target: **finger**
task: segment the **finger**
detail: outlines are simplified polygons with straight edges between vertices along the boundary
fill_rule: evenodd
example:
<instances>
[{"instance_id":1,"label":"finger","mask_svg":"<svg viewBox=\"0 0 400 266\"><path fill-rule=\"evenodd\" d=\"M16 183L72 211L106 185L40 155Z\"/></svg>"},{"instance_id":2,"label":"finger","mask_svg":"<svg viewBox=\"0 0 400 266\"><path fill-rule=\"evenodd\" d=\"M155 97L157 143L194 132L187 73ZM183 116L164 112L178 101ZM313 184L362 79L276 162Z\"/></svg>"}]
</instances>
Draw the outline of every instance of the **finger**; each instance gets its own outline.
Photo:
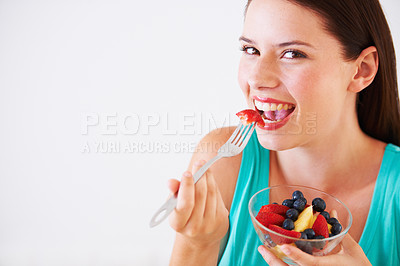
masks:
<instances>
[{"instance_id":1,"label":"finger","mask_svg":"<svg viewBox=\"0 0 400 266\"><path fill-rule=\"evenodd\" d=\"M289 245L285 244L280 247L282 252L283 252L290 258L298 264L301 265L315 265L316 263L315 261L315 257L302 251L296 247Z\"/></svg>"},{"instance_id":2,"label":"finger","mask_svg":"<svg viewBox=\"0 0 400 266\"><path fill-rule=\"evenodd\" d=\"M180 183L178 180L174 179L169 179L167 182L168 189L170 190L171 194L173 194L177 193L179 189Z\"/></svg>"},{"instance_id":3,"label":"finger","mask_svg":"<svg viewBox=\"0 0 400 266\"><path fill-rule=\"evenodd\" d=\"M217 188L218 192L217 195L216 212L215 217L218 219L216 223L223 224L225 220L226 223L225 226L227 226L226 230L228 230L229 226L229 212L222 198L221 194Z\"/></svg>"},{"instance_id":4,"label":"finger","mask_svg":"<svg viewBox=\"0 0 400 266\"><path fill-rule=\"evenodd\" d=\"M340 251L338 252L342 253L346 251L348 252L349 250L353 249L358 246L358 243L353 239L349 233L347 233L342 240L340 244ZM338 219L338 215L336 210L334 208L331 212L330 216L335 218Z\"/></svg>"},{"instance_id":5,"label":"finger","mask_svg":"<svg viewBox=\"0 0 400 266\"><path fill-rule=\"evenodd\" d=\"M204 160L199 160L195 162L194 163L191 170L192 170L193 175L207 162ZM201 176L201 178L198 182L203 178Z\"/></svg>"},{"instance_id":6,"label":"finger","mask_svg":"<svg viewBox=\"0 0 400 266\"><path fill-rule=\"evenodd\" d=\"M229 219L229 212L226 206L218 187L217 183L215 182L216 184L217 193L216 198L217 201L216 206L216 210L215 217L219 217L219 221L226 219L230 220ZM228 225L229 227L229 222ZM215 179L213 180L215 181Z\"/></svg>"},{"instance_id":7,"label":"finger","mask_svg":"<svg viewBox=\"0 0 400 266\"><path fill-rule=\"evenodd\" d=\"M206 202L207 190L207 171L202 178L196 183L195 188L195 203L191 217L191 221L195 222L194 224L195 226L200 225L203 219ZM194 173L198 171L205 162L203 161L198 161L193 165L192 172Z\"/></svg>"},{"instance_id":8,"label":"finger","mask_svg":"<svg viewBox=\"0 0 400 266\"><path fill-rule=\"evenodd\" d=\"M185 172L181 180L180 187L177 199L177 205L170 217L170 221L171 227L178 231L182 230L188 221L188 220L191 215L194 205L194 185L193 178L190 172Z\"/></svg>"},{"instance_id":9,"label":"finger","mask_svg":"<svg viewBox=\"0 0 400 266\"><path fill-rule=\"evenodd\" d=\"M179 211L184 211L188 209L192 209L192 208L194 204L194 183L192 174L189 172L185 172L181 180L180 187L180 193L178 193L178 200L176 209Z\"/></svg>"},{"instance_id":10,"label":"finger","mask_svg":"<svg viewBox=\"0 0 400 266\"><path fill-rule=\"evenodd\" d=\"M343 248L341 243L337 245L333 250L328 253L330 255L338 254L342 254L343 252Z\"/></svg>"},{"instance_id":11,"label":"finger","mask_svg":"<svg viewBox=\"0 0 400 266\"><path fill-rule=\"evenodd\" d=\"M258 251L266 262L271 266L285 266L288 264L285 264L282 260L278 258L264 246L262 245L258 247Z\"/></svg>"},{"instance_id":12,"label":"finger","mask_svg":"<svg viewBox=\"0 0 400 266\"><path fill-rule=\"evenodd\" d=\"M211 172L207 170L207 193L205 209L204 214L204 218L206 221L212 219L216 217L217 206L218 200L217 196L218 190L217 185L213 176Z\"/></svg>"},{"instance_id":13,"label":"finger","mask_svg":"<svg viewBox=\"0 0 400 266\"><path fill-rule=\"evenodd\" d=\"M217 197L217 205L218 207L216 211L217 211L217 213L221 210L225 211L223 212L227 211L227 206L225 204L224 199L223 201L222 196L218 187L218 184L217 186L217 192L218 190Z\"/></svg>"}]
</instances>

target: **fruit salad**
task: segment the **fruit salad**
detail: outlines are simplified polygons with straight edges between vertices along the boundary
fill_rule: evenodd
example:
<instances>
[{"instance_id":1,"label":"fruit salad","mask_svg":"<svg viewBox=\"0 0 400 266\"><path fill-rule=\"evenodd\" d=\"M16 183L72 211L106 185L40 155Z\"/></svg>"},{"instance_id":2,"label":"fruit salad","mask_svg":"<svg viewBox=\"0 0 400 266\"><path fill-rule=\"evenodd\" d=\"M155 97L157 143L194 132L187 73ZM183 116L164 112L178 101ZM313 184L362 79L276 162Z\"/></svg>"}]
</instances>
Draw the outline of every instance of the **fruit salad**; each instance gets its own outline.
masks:
<instances>
[{"instance_id":1,"label":"fruit salad","mask_svg":"<svg viewBox=\"0 0 400 266\"><path fill-rule=\"evenodd\" d=\"M324 200L318 197L313 199L310 205L307 201L300 190L293 191L292 198L283 200L282 204L274 203L262 206L255 218L263 225L269 229L280 234L294 238L301 239L324 239L339 234L342 230L342 226L336 218L330 216L329 212L326 211L326 204ZM308 243L304 241L297 241L294 239L282 237L273 234L269 234L269 239L265 239L275 246L285 244L293 244L305 252L312 254L313 249L323 250L325 246L324 241L317 241Z\"/></svg>"}]
</instances>

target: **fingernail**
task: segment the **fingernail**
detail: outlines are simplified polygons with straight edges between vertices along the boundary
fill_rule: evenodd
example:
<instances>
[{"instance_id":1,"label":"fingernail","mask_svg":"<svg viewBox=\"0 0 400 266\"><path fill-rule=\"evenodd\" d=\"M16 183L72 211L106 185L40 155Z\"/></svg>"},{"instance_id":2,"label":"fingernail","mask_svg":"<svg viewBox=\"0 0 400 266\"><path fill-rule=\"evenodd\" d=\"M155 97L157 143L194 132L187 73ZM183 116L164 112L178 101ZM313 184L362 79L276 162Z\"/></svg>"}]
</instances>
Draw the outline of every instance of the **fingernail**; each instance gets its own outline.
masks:
<instances>
[{"instance_id":1,"label":"fingernail","mask_svg":"<svg viewBox=\"0 0 400 266\"><path fill-rule=\"evenodd\" d=\"M194 164L197 166L202 166L203 164L203 160L199 160L201 161L198 161Z\"/></svg>"},{"instance_id":2,"label":"fingernail","mask_svg":"<svg viewBox=\"0 0 400 266\"><path fill-rule=\"evenodd\" d=\"M282 251L283 252L288 255L288 254L292 253L291 252L290 248L286 245L283 245L280 247Z\"/></svg>"},{"instance_id":3,"label":"fingernail","mask_svg":"<svg viewBox=\"0 0 400 266\"><path fill-rule=\"evenodd\" d=\"M189 171L185 171L187 172L184 172L183 176L186 177L191 177L191 173Z\"/></svg>"}]
</instances>

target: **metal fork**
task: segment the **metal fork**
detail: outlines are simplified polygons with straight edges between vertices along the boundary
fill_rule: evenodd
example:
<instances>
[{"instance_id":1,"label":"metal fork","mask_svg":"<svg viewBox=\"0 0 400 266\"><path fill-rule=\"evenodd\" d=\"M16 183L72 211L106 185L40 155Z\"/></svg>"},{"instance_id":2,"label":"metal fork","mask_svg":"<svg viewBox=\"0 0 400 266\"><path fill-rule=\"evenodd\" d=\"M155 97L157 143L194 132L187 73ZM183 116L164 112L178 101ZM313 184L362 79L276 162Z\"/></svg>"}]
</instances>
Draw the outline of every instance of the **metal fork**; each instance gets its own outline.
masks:
<instances>
[{"instance_id":1,"label":"metal fork","mask_svg":"<svg viewBox=\"0 0 400 266\"><path fill-rule=\"evenodd\" d=\"M248 142L253 132L255 127L255 122L248 125L244 125L240 122L236 129L226 143L220 147L218 151L216 156L212 158L207 162L193 175L194 183L196 183L203 175L210 166L214 163L221 158L226 157L231 157L236 155L243 151L244 148ZM161 223L175 208L177 204L177 193L168 199L153 216L150 222L150 227L153 227ZM157 217L163 214L160 218Z\"/></svg>"}]
</instances>

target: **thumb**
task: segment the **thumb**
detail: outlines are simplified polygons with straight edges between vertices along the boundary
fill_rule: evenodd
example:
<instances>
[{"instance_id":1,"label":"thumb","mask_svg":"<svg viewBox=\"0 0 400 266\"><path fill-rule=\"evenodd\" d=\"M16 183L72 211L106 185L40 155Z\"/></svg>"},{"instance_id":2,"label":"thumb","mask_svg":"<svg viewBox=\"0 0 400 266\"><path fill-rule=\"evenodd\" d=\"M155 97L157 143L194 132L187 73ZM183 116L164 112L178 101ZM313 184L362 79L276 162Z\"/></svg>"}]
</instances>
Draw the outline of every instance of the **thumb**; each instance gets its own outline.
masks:
<instances>
[{"instance_id":1,"label":"thumb","mask_svg":"<svg viewBox=\"0 0 400 266\"><path fill-rule=\"evenodd\" d=\"M345 252L350 253L356 249L359 248L361 248L358 244L351 236L348 232L344 237L341 243L342 249Z\"/></svg>"},{"instance_id":2,"label":"thumb","mask_svg":"<svg viewBox=\"0 0 400 266\"><path fill-rule=\"evenodd\" d=\"M180 186L180 182L178 180L174 179L169 179L167 182L168 189L171 191L171 194L174 194L178 192Z\"/></svg>"},{"instance_id":3,"label":"thumb","mask_svg":"<svg viewBox=\"0 0 400 266\"><path fill-rule=\"evenodd\" d=\"M280 247L283 252L290 258L298 264L301 265L316 265L315 257L302 251L298 248L294 246L286 244Z\"/></svg>"},{"instance_id":4,"label":"thumb","mask_svg":"<svg viewBox=\"0 0 400 266\"><path fill-rule=\"evenodd\" d=\"M263 259L267 262L268 265L273 266L283 266L288 265L285 263L274 254L265 247L265 246L262 245L258 247L258 252L262 255Z\"/></svg>"}]
</instances>

